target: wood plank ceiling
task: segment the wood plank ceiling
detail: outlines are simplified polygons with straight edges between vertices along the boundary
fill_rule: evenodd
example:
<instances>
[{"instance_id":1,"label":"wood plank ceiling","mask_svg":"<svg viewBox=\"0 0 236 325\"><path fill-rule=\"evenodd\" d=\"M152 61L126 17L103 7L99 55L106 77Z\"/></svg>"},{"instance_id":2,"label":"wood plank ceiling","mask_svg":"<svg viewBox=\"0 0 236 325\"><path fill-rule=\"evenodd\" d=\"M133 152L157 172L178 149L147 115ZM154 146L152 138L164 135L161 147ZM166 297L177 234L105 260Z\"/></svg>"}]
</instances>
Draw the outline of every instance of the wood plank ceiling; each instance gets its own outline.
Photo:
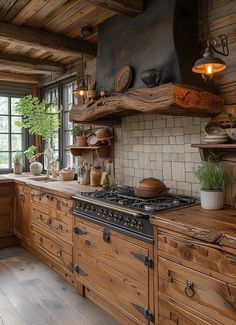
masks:
<instances>
[{"instance_id":1,"label":"wood plank ceiling","mask_svg":"<svg viewBox=\"0 0 236 325\"><path fill-rule=\"evenodd\" d=\"M38 76L48 74L57 73L61 73L66 65L81 58L81 52L87 53L90 56L96 56L97 30L98 25L116 14L124 14L135 15L141 13L143 9L143 0L129 0L127 1L121 0L16 0L0 0L0 74L5 76L9 73L14 73L35 75L36 82L38 82ZM91 36L81 38L81 28L85 26L89 26L93 32Z\"/></svg>"}]
</instances>

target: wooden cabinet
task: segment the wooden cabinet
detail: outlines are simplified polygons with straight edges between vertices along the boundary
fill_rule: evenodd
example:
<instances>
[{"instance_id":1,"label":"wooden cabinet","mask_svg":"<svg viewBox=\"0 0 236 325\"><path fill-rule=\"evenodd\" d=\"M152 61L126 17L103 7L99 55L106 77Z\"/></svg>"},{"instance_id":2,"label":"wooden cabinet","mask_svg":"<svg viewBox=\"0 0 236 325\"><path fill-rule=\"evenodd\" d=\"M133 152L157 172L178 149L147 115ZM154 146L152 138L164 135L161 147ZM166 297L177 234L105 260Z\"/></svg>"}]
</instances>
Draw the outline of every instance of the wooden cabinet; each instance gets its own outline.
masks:
<instances>
[{"instance_id":1,"label":"wooden cabinet","mask_svg":"<svg viewBox=\"0 0 236 325\"><path fill-rule=\"evenodd\" d=\"M156 226L154 231L155 243L155 301L157 317L156 324L160 325L184 324L188 325L192 324L227 325L236 325L236 227L235 223L236 211L232 209L227 209L219 211L209 211L201 209L200 206L199 206L161 214L151 221Z\"/></svg>"},{"instance_id":2,"label":"wooden cabinet","mask_svg":"<svg viewBox=\"0 0 236 325\"><path fill-rule=\"evenodd\" d=\"M9 182L3 183L2 181L0 184L0 247L3 247L11 245L16 243L15 237L13 235L13 207L12 203L13 199L13 184Z\"/></svg>"},{"instance_id":3,"label":"wooden cabinet","mask_svg":"<svg viewBox=\"0 0 236 325\"><path fill-rule=\"evenodd\" d=\"M31 189L31 221L32 243L32 253L36 255L49 266L64 277L66 279L73 284L75 283L75 274L73 271L73 252L72 231L73 217L72 215L73 201L49 193L34 189Z\"/></svg>"},{"instance_id":4,"label":"wooden cabinet","mask_svg":"<svg viewBox=\"0 0 236 325\"><path fill-rule=\"evenodd\" d=\"M30 245L31 237L31 208L30 193L30 189L26 186L24 186L17 184L15 186L15 202L14 223L14 231L15 235L21 239L24 243Z\"/></svg>"},{"instance_id":5,"label":"wooden cabinet","mask_svg":"<svg viewBox=\"0 0 236 325\"><path fill-rule=\"evenodd\" d=\"M76 252L75 256L75 269L77 273L77 279L78 285L84 285L89 291L85 290L85 295L87 295L97 303L110 312L125 324L149 324L154 317L153 298L152 294L153 290L153 252L152 245L134 239L109 229L78 218L76 218L75 237Z\"/></svg>"}]
</instances>

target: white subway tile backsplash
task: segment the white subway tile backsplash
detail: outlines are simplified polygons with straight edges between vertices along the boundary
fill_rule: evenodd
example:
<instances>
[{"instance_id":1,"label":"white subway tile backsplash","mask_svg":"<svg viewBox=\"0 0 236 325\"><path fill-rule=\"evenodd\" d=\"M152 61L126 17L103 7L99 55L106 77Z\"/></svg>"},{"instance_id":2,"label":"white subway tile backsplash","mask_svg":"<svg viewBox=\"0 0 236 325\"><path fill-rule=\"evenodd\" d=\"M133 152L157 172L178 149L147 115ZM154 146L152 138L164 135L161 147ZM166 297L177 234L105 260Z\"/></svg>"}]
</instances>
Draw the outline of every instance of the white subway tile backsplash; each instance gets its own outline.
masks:
<instances>
[{"instance_id":1,"label":"white subway tile backsplash","mask_svg":"<svg viewBox=\"0 0 236 325\"><path fill-rule=\"evenodd\" d=\"M203 139L205 127L209 120L207 119L188 117L179 117L161 116L153 114L147 115L142 114L123 118L121 127L115 129L115 169L117 182L129 186L135 186L142 177L155 177L164 180L165 184L174 192L191 195L198 195L200 187L198 182L194 174L194 170L201 161L198 149L191 147L191 143L198 143Z\"/></svg>"}]
</instances>

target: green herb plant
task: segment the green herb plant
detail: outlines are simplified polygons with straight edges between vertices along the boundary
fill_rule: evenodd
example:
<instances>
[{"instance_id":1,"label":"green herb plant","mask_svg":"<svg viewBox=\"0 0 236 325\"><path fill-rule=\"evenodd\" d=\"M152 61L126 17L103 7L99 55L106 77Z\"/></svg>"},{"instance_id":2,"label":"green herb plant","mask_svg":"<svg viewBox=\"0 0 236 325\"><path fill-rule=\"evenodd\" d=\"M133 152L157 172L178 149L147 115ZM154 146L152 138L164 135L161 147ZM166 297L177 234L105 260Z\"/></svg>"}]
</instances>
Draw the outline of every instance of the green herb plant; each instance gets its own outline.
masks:
<instances>
[{"instance_id":1,"label":"green herb plant","mask_svg":"<svg viewBox=\"0 0 236 325\"><path fill-rule=\"evenodd\" d=\"M31 162L35 154L35 152L37 148L37 147L33 145L31 146L25 151L24 152L24 153L29 161Z\"/></svg>"},{"instance_id":2,"label":"green herb plant","mask_svg":"<svg viewBox=\"0 0 236 325\"><path fill-rule=\"evenodd\" d=\"M216 158L210 156L207 160L203 162L201 166L200 166L194 171L195 175L199 180L200 181L202 190L208 190L219 191L223 190L224 185L230 181L230 179L228 175L226 175L225 171L222 165L218 163L215 159Z\"/></svg>"},{"instance_id":3,"label":"green herb plant","mask_svg":"<svg viewBox=\"0 0 236 325\"><path fill-rule=\"evenodd\" d=\"M38 97L33 97L31 94L20 99L16 107L16 112L24 117L22 121L16 121L15 123L17 127L28 129L29 133L41 136L44 140L52 138L55 134L55 130L59 128L60 124L60 120L58 119L58 115L55 111L55 104L47 104L45 100L39 101Z\"/></svg>"},{"instance_id":4,"label":"green herb plant","mask_svg":"<svg viewBox=\"0 0 236 325\"><path fill-rule=\"evenodd\" d=\"M83 132L83 130L81 126L79 125L77 125L73 127L71 131L72 134L74 138L77 136L82 136Z\"/></svg>"},{"instance_id":5,"label":"green herb plant","mask_svg":"<svg viewBox=\"0 0 236 325\"><path fill-rule=\"evenodd\" d=\"M13 163L16 165L21 165L22 163L22 154L18 149L13 158Z\"/></svg>"}]
</instances>

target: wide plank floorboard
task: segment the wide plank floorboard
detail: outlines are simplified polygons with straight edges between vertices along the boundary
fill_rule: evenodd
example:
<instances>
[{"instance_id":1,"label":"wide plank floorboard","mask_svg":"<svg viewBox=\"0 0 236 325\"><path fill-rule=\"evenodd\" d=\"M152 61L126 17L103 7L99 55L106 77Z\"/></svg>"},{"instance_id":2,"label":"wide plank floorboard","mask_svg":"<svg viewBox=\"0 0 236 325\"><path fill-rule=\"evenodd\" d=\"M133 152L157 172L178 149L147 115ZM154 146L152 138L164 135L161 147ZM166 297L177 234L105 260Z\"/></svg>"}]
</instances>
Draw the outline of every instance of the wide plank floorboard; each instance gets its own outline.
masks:
<instances>
[{"instance_id":1,"label":"wide plank floorboard","mask_svg":"<svg viewBox=\"0 0 236 325\"><path fill-rule=\"evenodd\" d=\"M79 296L75 288L68 283L61 277L21 247L14 247L0 250L0 325L118 325L119 323L109 315L93 303L86 298Z\"/></svg>"}]
</instances>

